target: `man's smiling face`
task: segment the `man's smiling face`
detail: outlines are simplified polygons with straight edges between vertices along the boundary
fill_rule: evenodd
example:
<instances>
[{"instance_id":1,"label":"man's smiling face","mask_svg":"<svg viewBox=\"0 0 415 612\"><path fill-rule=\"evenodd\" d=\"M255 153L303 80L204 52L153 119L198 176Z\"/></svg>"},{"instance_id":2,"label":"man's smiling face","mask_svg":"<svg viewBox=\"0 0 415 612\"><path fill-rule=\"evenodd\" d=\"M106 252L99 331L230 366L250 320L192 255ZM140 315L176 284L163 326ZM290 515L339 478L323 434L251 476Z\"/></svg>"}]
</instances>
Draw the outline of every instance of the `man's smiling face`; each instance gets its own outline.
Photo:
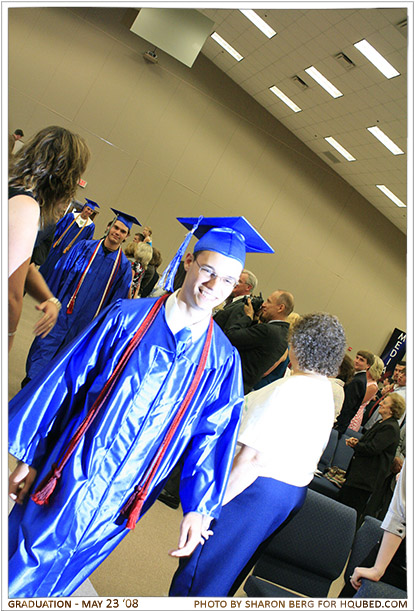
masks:
<instances>
[{"instance_id":1,"label":"man's smiling face","mask_svg":"<svg viewBox=\"0 0 415 612\"><path fill-rule=\"evenodd\" d=\"M210 311L224 301L230 294L238 280L242 269L242 264L235 259L226 256L220 253L209 251L202 251L194 255L187 253L184 264L187 272L180 294L180 298L186 303L188 307L199 310Z\"/></svg>"}]
</instances>

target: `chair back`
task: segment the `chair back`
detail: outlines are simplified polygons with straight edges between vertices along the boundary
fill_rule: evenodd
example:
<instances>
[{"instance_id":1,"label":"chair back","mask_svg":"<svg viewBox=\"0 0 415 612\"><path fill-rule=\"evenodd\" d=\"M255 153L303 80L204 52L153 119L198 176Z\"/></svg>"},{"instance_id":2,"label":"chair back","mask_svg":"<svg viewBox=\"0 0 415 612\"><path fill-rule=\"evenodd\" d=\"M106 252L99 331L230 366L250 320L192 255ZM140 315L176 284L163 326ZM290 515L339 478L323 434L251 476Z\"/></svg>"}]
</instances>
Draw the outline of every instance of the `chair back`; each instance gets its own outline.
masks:
<instances>
[{"instance_id":1,"label":"chair back","mask_svg":"<svg viewBox=\"0 0 415 612\"><path fill-rule=\"evenodd\" d=\"M350 437L355 437L359 439L362 437L362 434L351 429L347 429L338 442L336 449L334 453L331 465L336 466L342 469L347 470L354 453L354 449L346 445L346 439Z\"/></svg>"},{"instance_id":2,"label":"chair back","mask_svg":"<svg viewBox=\"0 0 415 612\"><path fill-rule=\"evenodd\" d=\"M345 572L345 576L350 576L356 567L360 565L377 542L382 538L383 532L381 528L381 521L371 516L365 516L363 524L356 533L348 563Z\"/></svg>"},{"instance_id":3,"label":"chair back","mask_svg":"<svg viewBox=\"0 0 415 612\"><path fill-rule=\"evenodd\" d=\"M320 472L324 472L324 470L330 466L337 445L338 439L338 433L336 429L332 429L330 435L327 445L319 461L317 468Z\"/></svg>"},{"instance_id":4,"label":"chair back","mask_svg":"<svg viewBox=\"0 0 415 612\"><path fill-rule=\"evenodd\" d=\"M355 532L356 518L356 510L309 489L304 506L289 522L277 531L254 568L253 574L281 586L311 597L326 597L331 584L342 572L351 548Z\"/></svg>"}]
</instances>

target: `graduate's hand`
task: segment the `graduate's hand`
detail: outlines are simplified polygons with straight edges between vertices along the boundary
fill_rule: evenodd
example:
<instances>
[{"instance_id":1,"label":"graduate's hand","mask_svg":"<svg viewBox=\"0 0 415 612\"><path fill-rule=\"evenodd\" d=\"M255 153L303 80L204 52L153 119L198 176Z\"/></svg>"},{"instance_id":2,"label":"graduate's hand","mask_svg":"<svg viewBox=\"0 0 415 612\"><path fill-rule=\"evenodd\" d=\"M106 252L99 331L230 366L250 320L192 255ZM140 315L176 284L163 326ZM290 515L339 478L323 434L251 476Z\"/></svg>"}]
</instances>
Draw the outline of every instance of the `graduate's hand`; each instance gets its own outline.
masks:
<instances>
[{"instance_id":1,"label":"graduate's hand","mask_svg":"<svg viewBox=\"0 0 415 612\"><path fill-rule=\"evenodd\" d=\"M52 329L56 323L59 313L58 306L54 303L49 301L45 301L40 304L34 307L38 310L44 312L44 316L37 322L34 328L34 334L43 338L47 336Z\"/></svg>"},{"instance_id":2,"label":"graduate's hand","mask_svg":"<svg viewBox=\"0 0 415 612\"><path fill-rule=\"evenodd\" d=\"M190 512L183 516L180 528L179 540L177 549L169 551L169 555L173 557L181 557L190 556L198 545L199 544L204 544L205 540L211 535L213 535L212 531L208 529L211 521L210 517L208 517L196 512Z\"/></svg>"},{"instance_id":3,"label":"graduate's hand","mask_svg":"<svg viewBox=\"0 0 415 612\"><path fill-rule=\"evenodd\" d=\"M375 582L379 581L382 576L382 574L379 570L374 567L369 568L361 567L356 567L351 577L350 576L350 581L352 585L356 590L360 588L361 584L361 579L366 578Z\"/></svg>"},{"instance_id":4,"label":"graduate's hand","mask_svg":"<svg viewBox=\"0 0 415 612\"><path fill-rule=\"evenodd\" d=\"M19 461L16 467L9 477L9 497L18 504L22 504L24 499L29 491L36 477L37 471L26 463Z\"/></svg>"}]
</instances>

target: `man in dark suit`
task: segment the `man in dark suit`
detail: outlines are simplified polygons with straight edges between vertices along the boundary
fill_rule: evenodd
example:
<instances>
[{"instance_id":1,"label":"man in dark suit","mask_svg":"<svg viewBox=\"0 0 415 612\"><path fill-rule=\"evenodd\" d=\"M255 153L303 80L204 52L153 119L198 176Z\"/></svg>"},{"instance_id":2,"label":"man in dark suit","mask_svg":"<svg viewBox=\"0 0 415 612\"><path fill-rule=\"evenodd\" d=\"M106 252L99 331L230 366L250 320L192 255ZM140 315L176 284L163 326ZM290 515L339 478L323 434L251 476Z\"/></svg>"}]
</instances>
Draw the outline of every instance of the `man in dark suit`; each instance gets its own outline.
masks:
<instances>
[{"instance_id":1,"label":"man in dark suit","mask_svg":"<svg viewBox=\"0 0 415 612\"><path fill-rule=\"evenodd\" d=\"M251 296L257 285L257 278L251 271L244 269L241 274L238 282L228 299L228 301L224 308L218 311L213 317L215 321L225 333L227 329L231 328L239 318L244 316L244 297Z\"/></svg>"},{"instance_id":2,"label":"man in dark suit","mask_svg":"<svg viewBox=\"0 0 415 612\"><path fill-rule=\"evenodd\" d=\"M343 405L334 427L338 432L340 437L346 430L351 420L357 412L363 401L365 394L367 381L366 372L374 364L374 356L372 352L362 350L357 352L354 362L355 370L355 374L353 378L344 388L345 397Z\"/></svg>"},{"instance_id":3,"label":"man in dark suit","mask_svg":"<svg viewBox=\"0 0 415 612\"><path fill-rule=\"evenodd\" d=\"M288 345L287 340L289 325L285 318L294 310L294 299L291 293L284 290L277 290L271 294L263 304L259 312L260 323L254 322L254 312L250 298L244 306L244 312L225 333L231 342L237 349L241 357L244 392L246 395L262 377L265 372L285 353Z\"/></svg>"}]
</instances>

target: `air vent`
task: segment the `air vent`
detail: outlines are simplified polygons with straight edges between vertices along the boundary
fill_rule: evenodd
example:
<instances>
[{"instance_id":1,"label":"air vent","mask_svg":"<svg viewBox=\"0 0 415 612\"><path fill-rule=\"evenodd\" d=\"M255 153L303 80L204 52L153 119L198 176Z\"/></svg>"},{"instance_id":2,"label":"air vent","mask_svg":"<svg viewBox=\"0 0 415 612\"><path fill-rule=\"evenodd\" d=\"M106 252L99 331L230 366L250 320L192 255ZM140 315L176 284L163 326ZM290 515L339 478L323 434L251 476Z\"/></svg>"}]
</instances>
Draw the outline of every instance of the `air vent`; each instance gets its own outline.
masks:
<instances>
[{"instance_id":1,"label":"air vent","mask_svg":"<svg viewBox=\"0 0 415 612\"><path fill-rule=\"evenodd\" d=\"M335 164L337 163L341 163L341 161L334 156L330 151L324 151L323 153L331 162Z\"/></svg>"},{"instance_id":2,"label":"air vent","mask_svg":"<svg viewBox=\"0 0 415 612\"><path fill-rule=\"evenodd\" d=\"M341 52L336 55L335 54L335 58L345 69L349 70L355 67L355 65L353 61L347 56L342 52Z\"/></svg>"},{"instance_id":3,"label":"air vent","mask_svg":"<svg viewBox=\"0 0 415 612\"><path fill-rule=\"evenodd\" d=\"M400 22L396 24L396 27L400 30L407 30L407 18L406 18Z\"/></svg>"},{"instance_id":4,"label":"air vent","mask_svg":"<svg viewBox=\"0 0 415 612\"><path fill-rule=\"evenodd\" d=\"M300 89L305 90L309 88L309 87L306 82L297 75L293 75L292 80Z\"/></svg>"}]
</instances>

